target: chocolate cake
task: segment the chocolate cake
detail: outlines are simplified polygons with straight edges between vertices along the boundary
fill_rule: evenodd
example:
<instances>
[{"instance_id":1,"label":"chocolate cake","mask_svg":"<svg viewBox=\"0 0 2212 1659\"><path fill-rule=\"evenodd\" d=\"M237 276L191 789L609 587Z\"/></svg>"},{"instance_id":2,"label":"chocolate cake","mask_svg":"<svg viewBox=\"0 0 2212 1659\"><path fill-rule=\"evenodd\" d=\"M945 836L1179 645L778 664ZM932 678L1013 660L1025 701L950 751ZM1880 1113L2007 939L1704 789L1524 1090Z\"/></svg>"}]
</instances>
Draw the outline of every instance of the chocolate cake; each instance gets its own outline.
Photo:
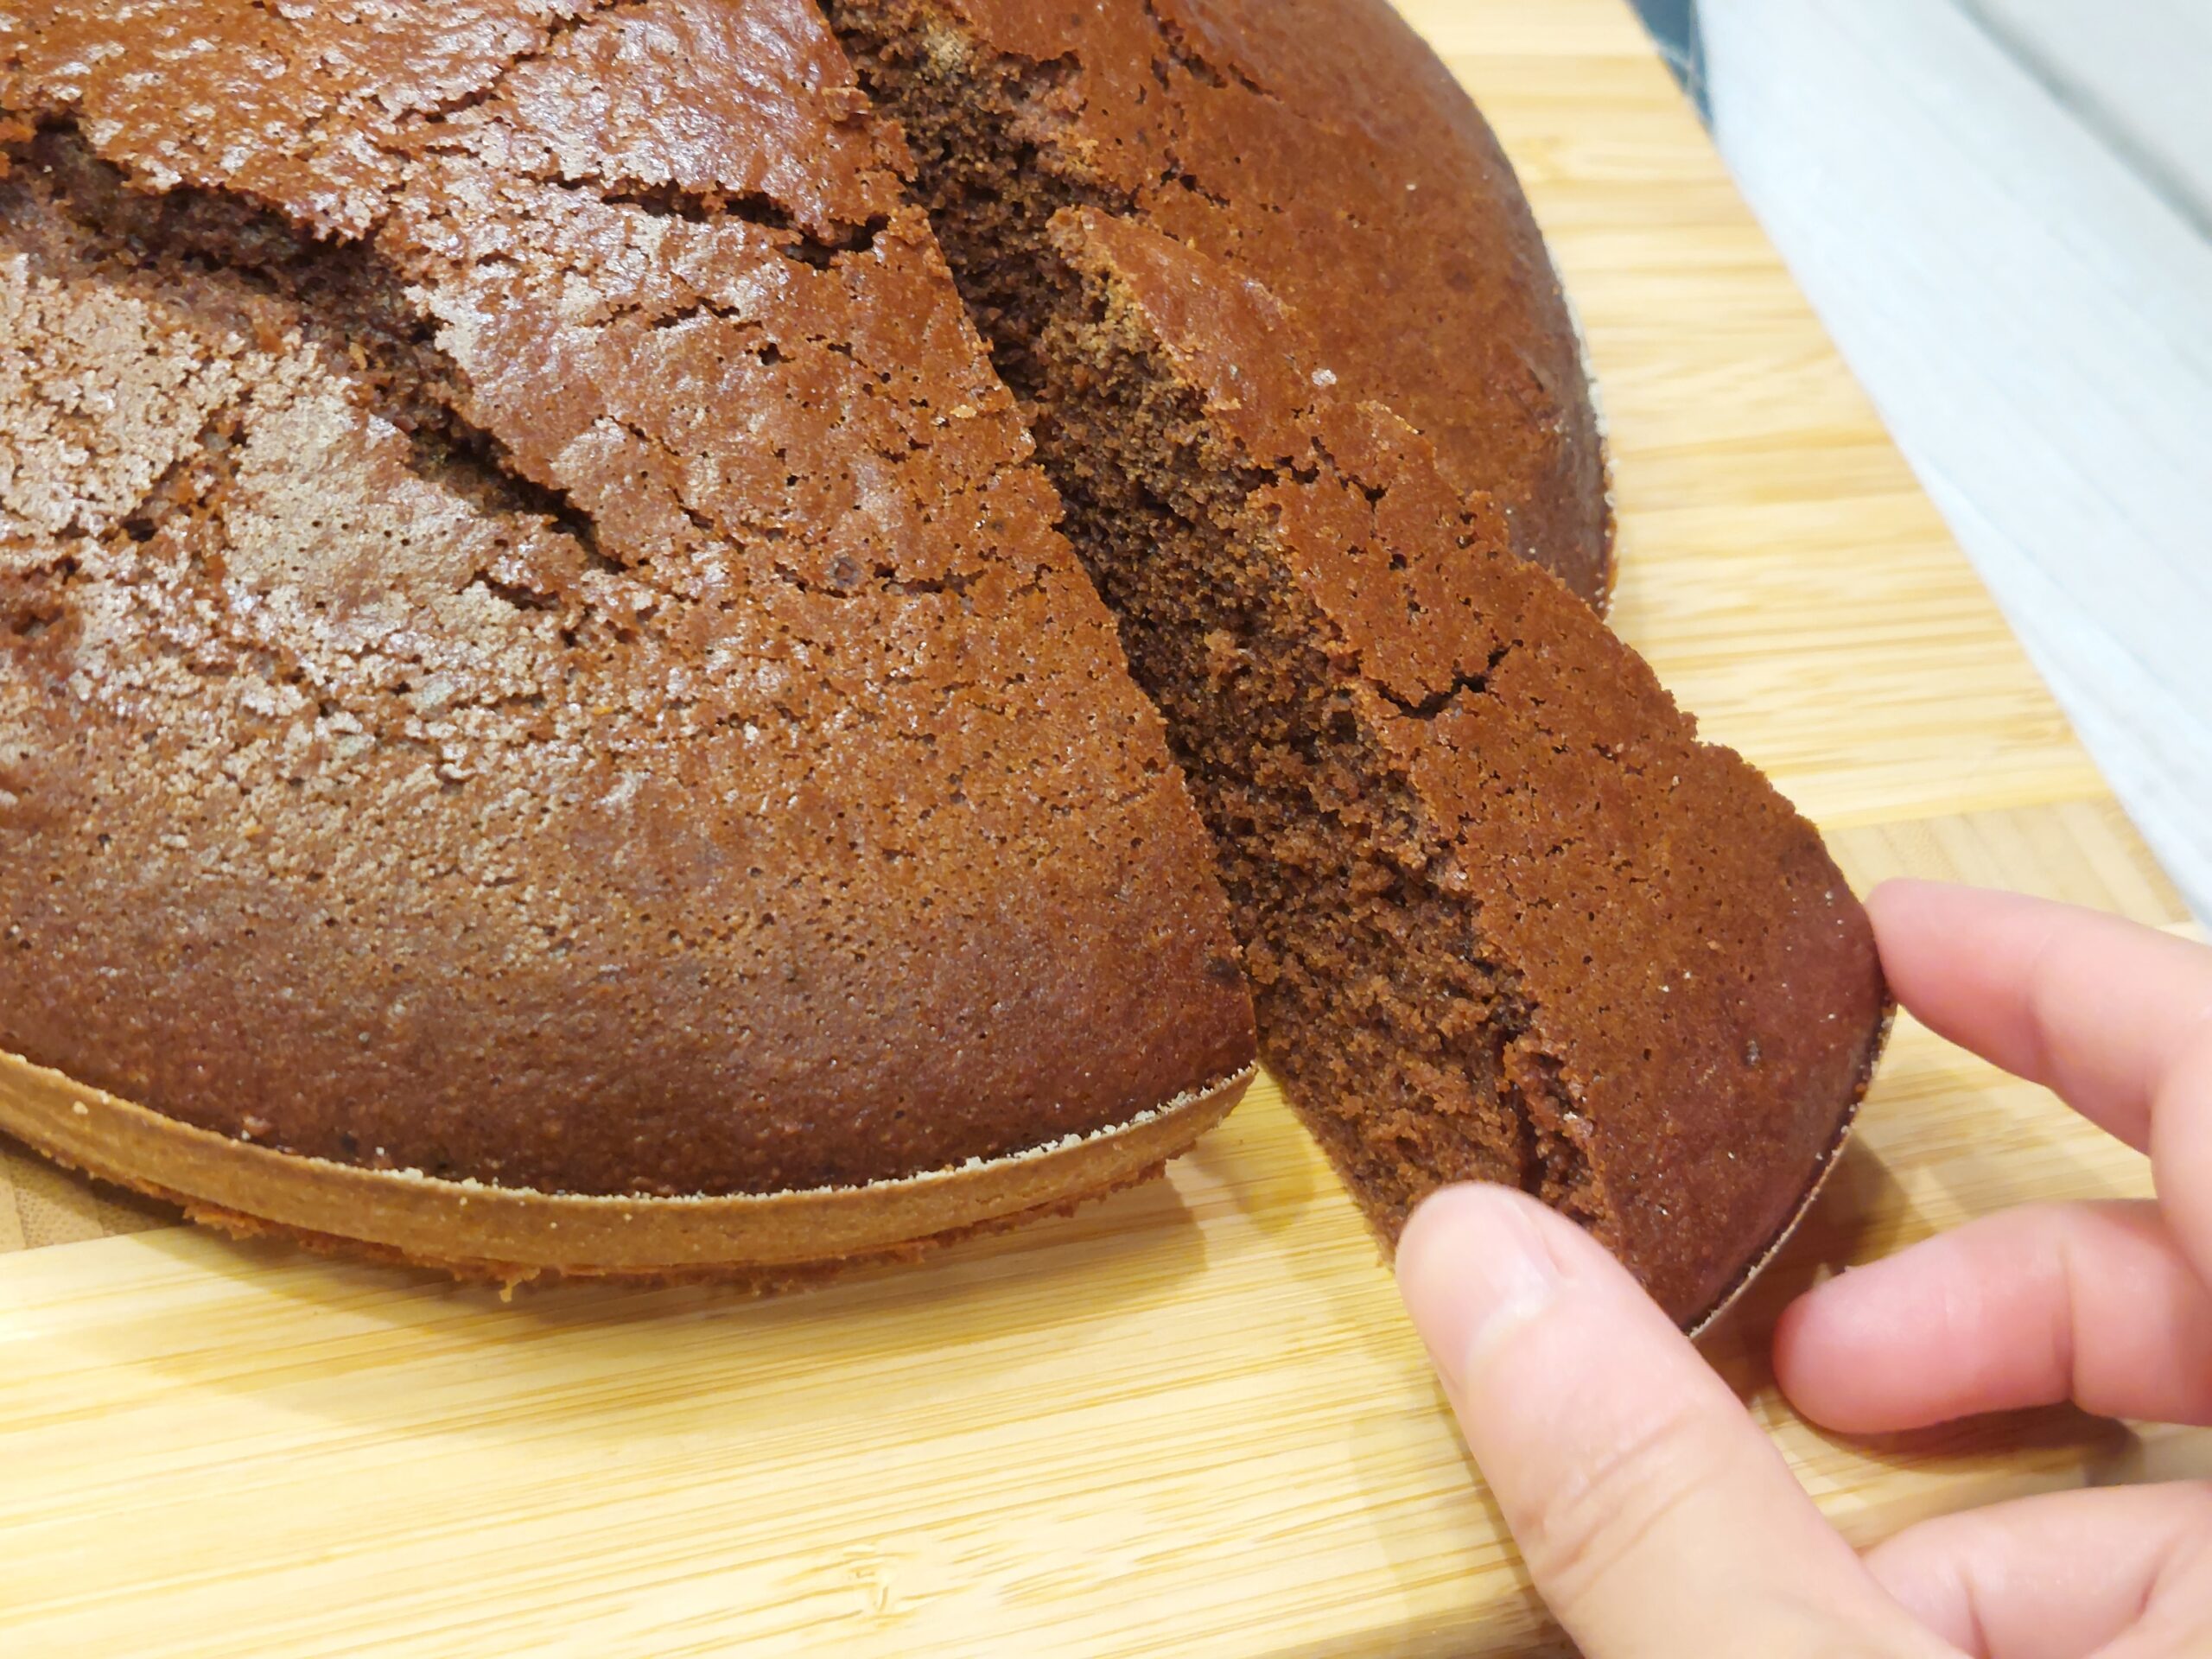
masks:
<instances>
[{"instance_id":1,"label":"chocolate cake","mask_svg":"<svg viewBox=\"0 0 2212 1659\"><path fill-rule=\"evenodd\" d=\"M1463 1176L1516 1182L1586 1223L1686 1322L1708 1313L1786 1230L1831 1160L1877 1048L1885 1004L1866 923L1813 832L1743 760L1710 747L1598 617L1610 558L1603 470L1573 330L1524 203L1465 95L1379 0L1108 0L1059 13L988 0L421 0L359 12L185 0L99 13L46 0L0 24L0 1129L217 1220L475 1273L799 1277L1056 1210L1151 1173L1228 1109L1249 1074L1255 1038L1386 1240L1424 1191Z\"/></svg>"}]
</instances>

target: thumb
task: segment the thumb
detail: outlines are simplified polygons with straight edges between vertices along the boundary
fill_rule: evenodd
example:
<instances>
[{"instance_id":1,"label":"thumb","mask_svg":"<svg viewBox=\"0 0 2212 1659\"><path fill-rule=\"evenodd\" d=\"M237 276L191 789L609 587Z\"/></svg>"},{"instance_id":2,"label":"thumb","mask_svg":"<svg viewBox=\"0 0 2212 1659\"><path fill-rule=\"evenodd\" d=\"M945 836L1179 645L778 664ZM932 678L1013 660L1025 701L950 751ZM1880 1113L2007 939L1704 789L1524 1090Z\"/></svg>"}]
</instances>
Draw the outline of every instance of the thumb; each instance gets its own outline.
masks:
<instances>
[{"instance_id":1,"label":"thumb","mask_svg":"<svg viewBox=\"0 0 2212 1659\"><path fill-rule=\"evenodd\" d=\"M1508 1520L1535 1583L1588 1659L1769 1659L1776 1654L1958 1659L1881 1590L1846 1542L1822 1520L1770 1441L1675 1326L1594 1239L1521 1193L1494 1187L1458 1187L1431 1197L1411 1217L1399 1245L1396 1270L1408 1307L1434 1359L1469 1446Z\"/></svg>"}]
</instances>

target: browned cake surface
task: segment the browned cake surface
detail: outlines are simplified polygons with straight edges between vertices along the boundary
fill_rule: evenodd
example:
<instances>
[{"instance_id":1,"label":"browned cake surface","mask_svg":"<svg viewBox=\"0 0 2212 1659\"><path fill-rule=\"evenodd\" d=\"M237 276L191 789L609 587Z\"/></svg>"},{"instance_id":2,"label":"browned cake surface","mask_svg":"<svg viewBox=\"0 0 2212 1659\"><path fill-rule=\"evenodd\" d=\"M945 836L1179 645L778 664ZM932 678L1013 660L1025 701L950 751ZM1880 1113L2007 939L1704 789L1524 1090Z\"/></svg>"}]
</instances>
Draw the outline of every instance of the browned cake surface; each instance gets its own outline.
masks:
<instances>
[{"instance_id":1,"label":"browned cake surface","mask_svg":"<svg viewBox=\"0 0 2212 1659\"><path fill-rule=\"evenodd\" d=\"M1136 675L1160 704L1216 837L1259 1008L1263 1052L1381 1230L1391 1236L1421 1195L1455 1178L1514 1182L1591 1226L1686 1323L1716 1306L1789 1226L1840 1142L1877 1053L1887 1007L1867 921L1813 829L1733 752L1704 745L1645 665L1554 578L1508 555L1494 511L1444 482L1427 443L1389 410L1341 396L1285 310L1263 290L1126 217L1071 210L1054 227L1073 275L1033 346L1042 378L1038 435L1066 496L1071 533L1118 617Z\"/></svg>"},{"instance_id":2,"label":"browned cake surface","mask_svg":"<svg viewBox=\"0 0 2212 1659\"><path fill-rule=\"evenodd\" d=\"M1100 604L1049 524L1054 503L919 213L903 204L898 137L869 118L834 38L804 0L420 0L343 11L184 1L153 8L21 4L0 16L0 112L11 118L0 248L0 1047L191 1123L343 1162L582 1192L751 1192L881 1179L1100 1129L1237 1070L1249 1055L1249 1012L1201 831Z\"/></svg>"},{"instance_id":3,"label":"browned cake surface","mask_svg":"<svg viewBox=\"0 0 2212 1659\"><path fill-rule=\"evenodd\" d=\"M1461 488L1484 488L1503 510L1510 544L1600 602L1610 582L1610 537L1603 461L1585 374L1559 283L1510 167L1464 90L1384 0L824 0L872 92L901 118L938 232L1007 378L1025 397L1038 389L1030 313L1052 277L1046 226L1056 209L1084 204L1131 216L1262 282L1300 316L1349 395L1387 403L1432 440L1440 464Z\"/></svg>"}]
</instances>

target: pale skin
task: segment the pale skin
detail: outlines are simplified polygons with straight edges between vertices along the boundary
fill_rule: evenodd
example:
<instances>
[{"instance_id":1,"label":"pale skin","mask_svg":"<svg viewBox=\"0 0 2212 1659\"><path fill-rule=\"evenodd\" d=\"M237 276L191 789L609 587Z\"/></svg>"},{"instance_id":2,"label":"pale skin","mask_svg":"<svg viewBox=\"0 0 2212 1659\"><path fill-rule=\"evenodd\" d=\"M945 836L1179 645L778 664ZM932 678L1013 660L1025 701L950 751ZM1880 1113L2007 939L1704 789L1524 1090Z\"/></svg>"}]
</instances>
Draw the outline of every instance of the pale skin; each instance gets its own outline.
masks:
<instances>
[{"instance_id":1,"label":"pale skin","mask_svg":"<svg viewBox=\"0 0 2212 1659\"><path fill-rule=\"evenodd\" d=\"M1435 1195L1414 1215L1398 1249L1399 1281L1466 1437L1541 1592L1589 1659L2159 1659L2212 1653L2212 1482L2125 1487L2041 1497L1917 1524L1860 1555L1824 1522L1764 1433L1675 1327L1587 1235L1516 1192L1462 1186ZM1900 1431L1985 1412L2069 1401L2102 1416L2212 1425L2212 950L2113 918L2011 895L1898 881L1868 900L1885 967L1898 1000L1938 1033L2059 1093L2076 1111L2152 1158L2155 1203L2043 1205L1985 1218L1819 1286L1789 1307L1775 1338L1776 1373L1795 1407L1816 1423L1846 1434Z\"/></svg>"}]
</instances>

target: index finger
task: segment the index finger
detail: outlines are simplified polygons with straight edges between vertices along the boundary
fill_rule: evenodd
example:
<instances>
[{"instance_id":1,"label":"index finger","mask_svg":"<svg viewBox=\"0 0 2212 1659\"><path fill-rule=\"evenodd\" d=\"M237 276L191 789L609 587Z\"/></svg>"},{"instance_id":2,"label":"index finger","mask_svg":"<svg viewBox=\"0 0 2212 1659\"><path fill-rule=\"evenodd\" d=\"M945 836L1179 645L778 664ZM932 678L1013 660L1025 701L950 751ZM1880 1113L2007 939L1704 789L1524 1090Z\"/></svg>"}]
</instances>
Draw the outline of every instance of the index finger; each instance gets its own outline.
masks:
<instances>
[{"instance_id":1,"label":"index finger","mask_svg":"<svg viewBox=\"0 0 2212 1659\"><path fill-rule=\"evenodd\" d=\"M1884 884L1867 900L1886 976L1902 1004L1935 1032L2017 1075L2050 1087L2081 1113L2139 1150L2151 1151L2153 1111L2167 1088L2212 1041L2212 950L2113 917L2018 895L1902 880Z\"/></svg>"}]
</instances>

